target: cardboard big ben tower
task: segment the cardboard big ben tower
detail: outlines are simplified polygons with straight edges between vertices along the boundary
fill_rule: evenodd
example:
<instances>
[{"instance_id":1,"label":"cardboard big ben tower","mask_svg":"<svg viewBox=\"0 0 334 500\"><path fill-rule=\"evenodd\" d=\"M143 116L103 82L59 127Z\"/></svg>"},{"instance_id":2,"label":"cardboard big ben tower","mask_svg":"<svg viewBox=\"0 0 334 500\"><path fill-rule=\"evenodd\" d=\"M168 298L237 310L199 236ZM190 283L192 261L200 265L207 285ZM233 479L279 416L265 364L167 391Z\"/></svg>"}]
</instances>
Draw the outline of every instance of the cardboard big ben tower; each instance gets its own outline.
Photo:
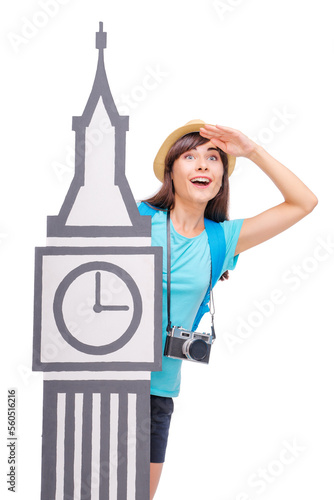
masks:
<instances>
[{"instance_id":1,"label":"cardboard big ben tower","mask_svg":"<svg viewBox=\"0 0 334 500\"><path fill-rule=\"evenodd\" d=\"M104 50L106 46L106 34L101 23L96 38L98 62L93 87L82 116L72 117L75 134L75 173L59 214L47 218L47 247L36 248L33 369L44 372L41 500L149 500L150 431L150 372L161 368L162 247L151 247L151 217L140 215L125 175L125 138L128 127L128 116L119 116L109 87L104 64ZM87 138L91 136L100 131L98 145L88 147Z\"/></svg>"}]
</instances>

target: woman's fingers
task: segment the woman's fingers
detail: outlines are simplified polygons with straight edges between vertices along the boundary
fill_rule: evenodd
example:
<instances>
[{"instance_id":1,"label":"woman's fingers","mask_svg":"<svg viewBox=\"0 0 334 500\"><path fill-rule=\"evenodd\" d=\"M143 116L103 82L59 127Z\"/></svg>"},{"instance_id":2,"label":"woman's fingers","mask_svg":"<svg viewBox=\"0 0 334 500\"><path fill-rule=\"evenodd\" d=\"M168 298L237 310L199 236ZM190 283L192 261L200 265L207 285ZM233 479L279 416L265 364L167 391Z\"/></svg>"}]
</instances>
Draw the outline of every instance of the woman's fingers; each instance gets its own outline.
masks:
<instances>
[{"instance_id":1,"label":"woman's fingers","mask_svg":"<svg viewBox=\"0 0 334 500\"><path fill-rule=\"evenodd\" d=\"M232 128L219 125L214 126L206 124L205 126L200 129L202 131L210 134L221 135L235 135L238 131Z\"/></svg>"},{"instance_id":2,"label":"woman's fingers","mask_svg":"<svg viewBox=\"0 0 334 500\"><path fill-rule=\"evenodd\" d=\"M220 125L213 125L205 124L200 130L200 134L207 139L211 140L214 144L225 152L232 155L237 156L246 156L249 152L253 148L255 143L238 130Z\"/></svg>"},{"instance_id":3,"label":"woman's fingers","mask_svg":"<svg viewBox=\"0 0 334 500\"><path fill-rule=\"evenodd\" d=\"M204 133L210 135L218 135L222 132L217 128L213 126L207 125L204 127L200 128L200 132L204 134Z\"/></svg>"},{"instance_id":4,"label":"woman's fingers","mask_svg":"<svg viewBox=\"0 0 334 500\"><path fill-rule=\"evenodd\" d=\"M223 151L227 153L227 142L224 142L221 138L215 137L209 138L214 145L219 148Z\"/></svg>"},{"instance_id":5,"label":"woman's fingers","mask_svg":"<svg viewBox=\"0 0 334 500\"><path fill-rule=\"evenodd\" d=\"M231 133L238 133L239 131L235 129L225 126L219 125L217 124L215 127L220 130Z\"/></svg>"}]
</instances>

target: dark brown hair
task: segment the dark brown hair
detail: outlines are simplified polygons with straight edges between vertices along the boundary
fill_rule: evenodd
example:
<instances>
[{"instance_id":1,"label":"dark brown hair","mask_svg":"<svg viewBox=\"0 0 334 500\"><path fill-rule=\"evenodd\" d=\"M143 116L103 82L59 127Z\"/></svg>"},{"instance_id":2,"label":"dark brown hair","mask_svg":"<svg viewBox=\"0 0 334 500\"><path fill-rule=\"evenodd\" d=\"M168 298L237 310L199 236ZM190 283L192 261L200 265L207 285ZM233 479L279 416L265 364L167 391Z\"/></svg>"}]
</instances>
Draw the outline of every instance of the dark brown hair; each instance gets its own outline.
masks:
<instances>
[{"instance_id":1,"label":"dark brown hair","mask_svg":"<svg viewBox=\"0 0 334 500\"><path fill-rule=\"evenodd\" d=\"M164 210L169 210L173 209L175 202L175 194L174 187L171 175L173 167L174 161L178 159L183 153L195 148L200 145L207 143L209 139L203 137L197 132L192 132L182 137L175 142L167 153L165 160L164 180L161 188L155 195L143 201L149 204ZM228 168L228 159L226 153L217 147L223 164L224 170L222 185L216 196L208 202L203 216L216 222L223 222L229 219L228 213L229 209L229 191ZM222 280L230 278L226 270L220 278Z\"/></svg>"}]
</instances>

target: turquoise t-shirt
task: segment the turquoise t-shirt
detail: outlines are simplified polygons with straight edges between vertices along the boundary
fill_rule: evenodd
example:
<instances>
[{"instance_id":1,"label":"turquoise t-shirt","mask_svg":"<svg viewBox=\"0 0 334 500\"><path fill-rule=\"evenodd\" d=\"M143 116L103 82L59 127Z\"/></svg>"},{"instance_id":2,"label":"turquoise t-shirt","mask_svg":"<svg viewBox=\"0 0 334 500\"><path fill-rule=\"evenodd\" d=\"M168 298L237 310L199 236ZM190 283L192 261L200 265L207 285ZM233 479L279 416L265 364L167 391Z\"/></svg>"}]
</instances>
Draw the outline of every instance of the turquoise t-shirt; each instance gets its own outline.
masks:
<instances>
[{"instance_id":1,"label":"turquoise t-shirt","mask_svg":"<svg viewBox=\"0 0 334 500\"><path fill-rule=\"evenodd\" d=\"M188 238L176 232L171 221L171 320L172 326L179 326L189 330L192 326L198 310L208 288L210 277L210 250L206 230L196 237ZM182 360L167 357L162 354L162 371L151 372L151 394L166 397L177 397L180 391L181 371ZM152 218L152 246L163 246L163 273L162 352L164 352L165 341L167 336L167 285L166 228L166 212L158 211ZM234 255L241 227L244 219L238 219L221 223L224 230L226 245L226 254L221 274L228 269L233 270L236 265L239 255Z\"/></svg>"}]
</instances>

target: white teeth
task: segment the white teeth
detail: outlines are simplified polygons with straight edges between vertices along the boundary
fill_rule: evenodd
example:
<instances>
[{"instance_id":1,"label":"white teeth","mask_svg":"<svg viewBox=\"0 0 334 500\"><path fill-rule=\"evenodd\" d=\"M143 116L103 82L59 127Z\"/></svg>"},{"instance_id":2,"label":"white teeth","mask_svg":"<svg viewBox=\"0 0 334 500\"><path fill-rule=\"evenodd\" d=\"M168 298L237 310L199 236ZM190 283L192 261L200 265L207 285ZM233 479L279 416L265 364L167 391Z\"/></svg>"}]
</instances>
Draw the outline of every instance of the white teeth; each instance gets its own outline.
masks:
<instances>
[{"instance_id":1,"label":"white teeth","mask_svg":"<svg viewBox=\"0 0 334 500\"><path fill-rule=\"evenodd\" d=\"M210 180L206 178L202 178L198 177L199 178L192 179L191 182L202 182L207 184L211 181Z\"/></svg>"}]
</instances>

